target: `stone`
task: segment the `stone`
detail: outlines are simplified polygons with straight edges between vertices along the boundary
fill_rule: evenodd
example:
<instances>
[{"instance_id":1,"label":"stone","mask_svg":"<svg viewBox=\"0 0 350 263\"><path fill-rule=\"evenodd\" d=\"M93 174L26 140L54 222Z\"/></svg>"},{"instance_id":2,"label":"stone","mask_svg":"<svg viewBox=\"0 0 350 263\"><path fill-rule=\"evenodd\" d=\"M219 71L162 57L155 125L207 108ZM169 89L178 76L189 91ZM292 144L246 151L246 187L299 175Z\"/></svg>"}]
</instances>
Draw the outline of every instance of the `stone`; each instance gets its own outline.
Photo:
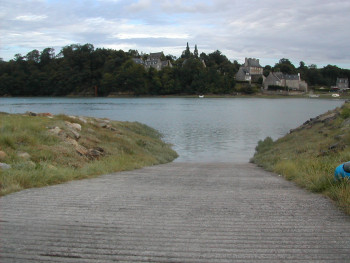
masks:
<instances>
[{"instance_id":1,"label":"stone","mask_svg":"<svg viewBox=\"0 0 350 263\"><path fill-rule=\"evenodd\" d=\"M43 116L48 117L52 117L54 116L50 113L40 113L36 115L39 116Z\"/></svg>"},{"instance_id":2,"label":"stone","mask_svg":"<svg viewBox=\"0 0 350 263\"><path fill-rule=\"evenodd\" d=\"M88 157L91 159L96 159L104 155L104 149L100 147L94 147L96 148L89 149L88 152Z\"/></svg>"},{"instance_id":3,"label":"stone","mask_svg":"<svg viewBox=\"0 0 350 263\"><path fill-rule=\"evenodd\" d=\"M337 117L338 113L334 112L333 113L325 114L326 115L321 115L318 120L321 122L324 122L335 119Z\"/></svg>"},{"instance_id":4,"label":"stone","mask_svg":"<svg viewBox=\"0 0 350 263\"><path fill-rule=\"evenodd\" d=\"M72 129L75 129L77 131L81 131L81 125L77 123L70 123L72 122L65 121L65 123L67 126L68 127Z\"/></svg>"},{"instance_id":5,"label":"stone","mask_svg":"<svg viewBox=\"0 0 350 263\"><path fill-rule=\"evenodd\" d=\"M77 145L75 148L78 153L83 156L86 156L90 153L89 152L85 147L81 145Z\"/></svg>"},{"instance_id":6,"label":"stone","mask_svg":"<svg viewBox=\"0 0 350 263\"><path fill-rule=\"evenodd\" d=\"M11 165L4 163L0 163L0 169L5 170L11 169Z\"/></svg>"},{"instance_id":7,"label":"stone","mask_svg":"<svg viewBox=\"0 0 350 263\"><path fill-rule=\"evenodd\" d=\"M69 137L66 137L64 140L65 142L72 145L76 147L79 145L77 141Z\"/></svg>"},{"instance_id":8,"label":"stone","mask_svg":"<svg viewBox=\"0 0 350 263\"><path fill-rule=\"evenodd\" d=\"M62 129L58 127L53 127L55 128L49 128L49 132L53 134L58 135L62 132Z\"/></svg>"},{"instance_id":9,"label":"stone","mask_svg":"<svg viewBox=\"0 0 350 263\"><path fill-rule=\"evenodd\" d=\"M26 152L21 152L17 153L17 156L23 159L28 160L31 158L30 154Z\"/></svg>"},{"instance_id":10,"label":"stone","mask_svg":"<svg viewBox=\"0 0 350 263\"><path fill-rule=\"evenodd\" d=\"M83 117L78 117L78 119L82 122L86 124L87 122L87 120Z\"/></svg>"},{"instance_id":11,"label":"stone","mask_svg":"<svg viewBox=\"0 0 350 263\"><path fill-rule=\"evenodd\" d=\"M37 116L37 113L31 112L32 111L27 111L26 114L30 116Z\"/></svg>"},{"instance_id":12,"label":"stone","mask_svg":"<svg viewBox=\"0 0 350 263\"><path fill-rule=\"evenodd\" d=\"M81 136L80 135L76 130L71 129L67 135L73 138L74 139L78 140Z\"/></svg>"},{"instance_id":13,"label":"stone","mask_svg":"<svg viewBox=\"0 0 350 263\"><path fill-rule=\"evenodd\" d=\"M7 155L4 151L0 151L0 160L4 160L7 156Z\"/></svg>"}]
</instances>

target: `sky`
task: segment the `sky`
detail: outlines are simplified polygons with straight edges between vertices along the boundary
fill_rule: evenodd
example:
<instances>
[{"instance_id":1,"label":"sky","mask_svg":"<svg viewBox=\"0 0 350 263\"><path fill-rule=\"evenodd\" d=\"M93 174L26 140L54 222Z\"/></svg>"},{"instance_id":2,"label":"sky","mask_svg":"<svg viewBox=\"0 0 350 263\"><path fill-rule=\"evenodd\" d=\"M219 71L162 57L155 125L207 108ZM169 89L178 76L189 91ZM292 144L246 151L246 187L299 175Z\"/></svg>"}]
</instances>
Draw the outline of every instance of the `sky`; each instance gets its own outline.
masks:
<instances>
[{"instance_id":1,"label":"sky","mask_svg":"<svg viewBox=\"0 0 350 263\"><path fill-rule=\"evenodd\" d=\"M297 67L302 60L307 65L316 64L319 68L329 64L344 68L350 69L350 0L201 0L31 0L0 0L0 58L6 61L13 59L15 54L25 55L35 49L41 51L45 48L50 47L55 49L57 55L65 45L91 43L96 48L108 48L127 51L133 49L146 53L163 51L165 55L170 54L179 57L188 42L192 53L196 44L200 52L209 53L219 50L232 61L243 63L245 57L258 58L262 66L275 64L282 58L287 58Z\"/></svg>"}]
</instances>

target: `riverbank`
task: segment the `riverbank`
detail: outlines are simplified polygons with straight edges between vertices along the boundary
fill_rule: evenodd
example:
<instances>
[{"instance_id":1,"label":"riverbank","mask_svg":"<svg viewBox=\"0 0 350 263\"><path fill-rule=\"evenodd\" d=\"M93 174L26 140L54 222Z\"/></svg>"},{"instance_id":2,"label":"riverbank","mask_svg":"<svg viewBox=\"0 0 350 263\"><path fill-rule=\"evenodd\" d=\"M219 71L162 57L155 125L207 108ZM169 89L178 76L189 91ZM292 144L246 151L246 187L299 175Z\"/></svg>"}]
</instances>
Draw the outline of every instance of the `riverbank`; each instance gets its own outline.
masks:
<instances>
[{"instance_id":1,"label":"riverbank","mask_svg":"<svg viewBox=\"0 0 350 263\"><path fill-rule=\"evenodd\" d=\"M26 114L14 114L0 113L0 195L4 195L27 188L39 187L61 183L72 180L95 177L107 173L134 169L146 166L164 163L174 160L177 156L176 152L172 150L170 146L161 140L161 135L155 130L145 125L135 122L119 122L106 119L60 115L52 115L48 113L38 114L30 112Z\"/></svg>"},{"instance_id":2,"label":"riverbank","mask_svg":"<svg viewBox=\"0 0 350 263\"><path fill-rule=\"evenodd\" d=\"M251 161L268 170L279 174L305 188L313 192L321 193L330 198L342 209L348 214L350 214L350 183L347 181L335 182L333 177L335 168L342 163L350 160L350 103L345 103L343 106L334 110L321 115L306 122L301 126L293 130L285 136L275 141L268 137L263 141L259 141L255 154Z\"/></svg>"}]
</instances>

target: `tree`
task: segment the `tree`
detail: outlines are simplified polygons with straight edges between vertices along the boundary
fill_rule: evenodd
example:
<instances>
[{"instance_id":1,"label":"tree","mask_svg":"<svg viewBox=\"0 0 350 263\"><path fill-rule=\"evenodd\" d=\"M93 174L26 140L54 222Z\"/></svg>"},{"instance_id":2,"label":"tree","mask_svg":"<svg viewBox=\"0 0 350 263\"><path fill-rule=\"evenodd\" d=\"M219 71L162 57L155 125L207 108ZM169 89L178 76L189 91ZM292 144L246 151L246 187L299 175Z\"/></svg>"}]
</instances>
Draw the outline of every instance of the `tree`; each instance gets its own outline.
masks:
<instances>
[{"instance_id":1,"label":"tree","mask_svg":"<svg viewBox=\"0 0 350 263\"><path fill-rule=\"evenodd\" d=\"M40 54L40 63L43 67L44 66L48 64L54 59L55 55L55 50L52 48L45 48Z\"/></svg>"},{"instance_id":2,"label":"tree","mask_svg":"<svg viewBox=\"0 0 350 263\"><path fill-rule=\"evenodd\" d=\"M276 71L274 72L281 71L282 73L289 74L296 74L297 72L294 66L289 60L290 59L283 58L279 60L279 63L276 63L273 70Z\"/></svg>"},{"instance_id":3,"label":"tree","mask_svg":"<svg viewBox=\"0 0 350 263\"><path fill-rule=\"evenodd\" d=\"M40 53L39 51L35 49L35 50L32 51L27 54L26 57L27 61L33 62L35 63L39 63L40 61Z\"/></svg>"},{"instance_id":4,"label":"tree","mask_svg":"<svg viewBox=\"0 0 350 263\"><path fill-rule=\"evenodd\" d=\"M182 57L186 59L190 58L191 56L191 54L188 42L187 43L186 50L183 52Z\"/></svg>"},{"instance_id":5,"label":"tree","mask_svg":"<svg viewBox=\"0 0 350 263\"><path fill-rule=\"evenodd\" d=\"M194 54L195 58L198 58L198 50L197 45L195 45Z\"/></svg>"}]
</instances>

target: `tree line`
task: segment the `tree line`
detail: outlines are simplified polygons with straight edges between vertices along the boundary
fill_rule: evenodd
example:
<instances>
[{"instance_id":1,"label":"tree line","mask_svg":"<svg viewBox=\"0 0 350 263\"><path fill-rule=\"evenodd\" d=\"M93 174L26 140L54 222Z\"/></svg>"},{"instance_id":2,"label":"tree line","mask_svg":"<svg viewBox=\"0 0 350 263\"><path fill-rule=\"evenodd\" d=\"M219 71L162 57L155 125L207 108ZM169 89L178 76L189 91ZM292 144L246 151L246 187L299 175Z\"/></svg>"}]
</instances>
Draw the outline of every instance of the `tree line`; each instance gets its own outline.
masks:
<instances>
[{"instance_id":1,"label":"tree line","mask_svg":"<svg viewBox=\"0 0 350 263\"><path fill-rule=\"evenodd\" d=\"M173 67L165 67L158 71L152 67L148 69L134 62L132 58L144 58L148 56L135 50L126 51L101 48L96 48L91 44L74 44L63 47L57 55L53 48L46 48L42 51L34 50L23 56L17 53L13 59L7 62L0 59L0 96L56 96L79 95L93 95L96 89L99 96L106 96L110 94L149 95L196 94L231 94L235 92L245 92L236 83L234 77L241 65L236 61L232 62L218 50L209 54L199 53L196 45L193 53L187 45L179 59L169 54L163 58L170 61ZM299 72L309 85L334 85L337 77L350 77L350 71L329 65L319 70L315 65L307 67L302 61L297 69L288 59L282 59L273 67L265 65L264 72L265 77L271 71L280 71L291 74Z\"/></svg>"}]
</instances>

